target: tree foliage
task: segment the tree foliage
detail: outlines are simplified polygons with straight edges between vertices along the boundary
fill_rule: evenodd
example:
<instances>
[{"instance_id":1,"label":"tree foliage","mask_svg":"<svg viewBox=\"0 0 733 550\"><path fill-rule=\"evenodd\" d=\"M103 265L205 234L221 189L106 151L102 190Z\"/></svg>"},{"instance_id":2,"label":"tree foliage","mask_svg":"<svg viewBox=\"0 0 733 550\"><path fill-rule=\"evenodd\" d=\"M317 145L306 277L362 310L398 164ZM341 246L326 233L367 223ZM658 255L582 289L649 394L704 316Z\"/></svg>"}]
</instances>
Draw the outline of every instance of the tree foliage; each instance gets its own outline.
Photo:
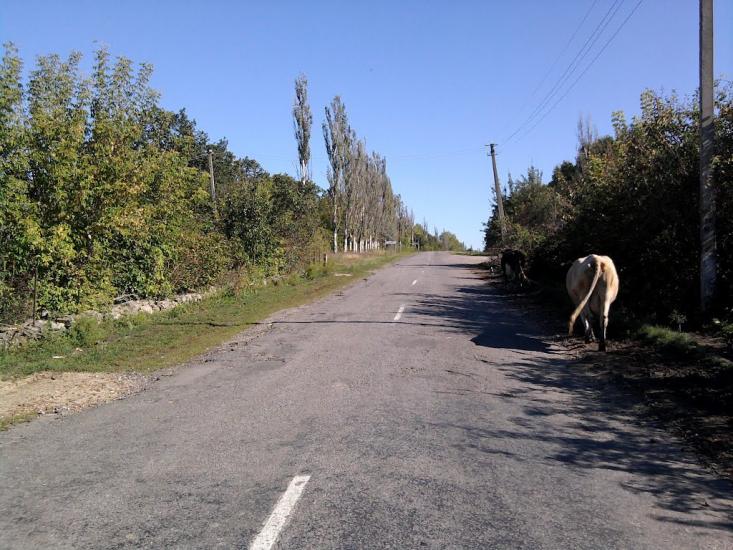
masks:
<instances>
[{"instance_id":1,"label":"tree foliage","mask_svg":"<svg viewBox=\"0 0 733 550\"><path fill-rule=\"evenodd\" d=\"M699 225L698 209L699 157L699 116L696 97L683 99L646 91L641 96L641 113L628 124L622 112L613 113L614 136L599 137L582 122L579 126L579 147L575 161L566 161L557 166L548 185L529 183L530 175L523 179L505 200L511 231L511 244L529 252L532 274L538 278L561 280L570 260L592 253L604 254L613 257L619 271L621 282L620 303L636 316L665 324L673 310L693 317L698 303ZM717 93L716 146L714 177L719 212L717 224L719 268L718 309L723 312L732 306L733 286L733 225L729 214L733 198L733 119L731 89L719 88ZM498 242L496 215L492 215L487 225L485 244L490 247Z\"/></svg>"},{"instance_id":2,"label":"tree foliage","mask_svg":"<svg viewBox=\"0 0 733 550\"><path fill-rule=\"evenodd\" d=\"M299 165L298 173L301 183L304 183L310 179L309 165L310 157L310 138L312 122L312 115L308 101L307 87L308 83L306 76L301 74L295 81L295 99L293 107L294 131L298 149Z\"/></svg>"},{"instance_id":3,"label":"tree foliage","mask_svg":"<svg viewBox=\"0 0 733 550\"><path fill-rule=\"evenodd\" d=\"M340 97L336 96L325 110L326 119L323 124L323 135L329 160L328 179L329 183L328 196L331 208L331 227L333 234L333 251L339 251L339 236L342 244L341 250L359 252L376 248L384 241L397 241L402 245L411 245L412 239L410 228L414 226L414 219L399 195L395 195L387 170L386 158L375 152L368 153L366 144L350 126L345 106Z\"/></svg>"},{"instance_id":4,"label":"tree foliage","mask_svg":"<svg viewBox=\"0 0 733 550\"><path fill-rule=\"evenodd\" d=\"M102 306L121 294L159 296L212 283L229 268L258 261L283 267L298 261L300 256L287 258L284 249L297 235L283 223L273 227L272 218L282 216L272 197L273 179L252 159L239 159L228 150L225 139L212 144L185 112L171 113L158 107L158 96L148 85L152 69L123 58L112 59L104 48L97 52L90 78L83 77L79 68L81 57L77 52L62 60L57 55L41 56L24 86L21 61L14 46L7 44L0 70L0 138L2 147L0 181L0 318L11 319L26 315L34 272L38 273L39 306L59 313ZM207 187L206 150L213 149L219 194L228 207L227 216L216 224ZM303 211L317 221L316 209L301 210L299 214L288 213L293 224L302 223ZM313 201L318 201L317 189L292 183ZM245 232L243 219L252 222Z\"/></svg>"},{"instance_id":5,"label":"tree foliage","mask_svg":"<svg viewBox=\"0 0 733 550\"><path fill-rule=\"evenodd\" d=\"M89 77L80 71L81 55L73 52L66 60L56 55L41 56L25 78L22 61L15 46L6 43L0 67L0 322L28 317L36 272L39 308L59 312L73 312L105 305L121 295L162 296L215 283L231 270L252 270L267 275L302 269L326 250L329 230L335 246L341 238L345 249L360 251L382 247L384 241L398 239L405 246L412 242L414 218L391 188L384 158L368 151L350 127L343 102L337 96L327 109L323 130L330 162L329 188L325 193L311 180L309 172L311 116L305 75L297 78L293 114L299 161L298 180L284 174L269 174L255 159L236 157L225 139L212 142L185 110L170 112L159 106L157 93L149 86L152 67L121 57L113 59L105 48L97 51ZM208 151L212 151L218 205L214 204L208 188Z\"/></svg>"}]
</instances>

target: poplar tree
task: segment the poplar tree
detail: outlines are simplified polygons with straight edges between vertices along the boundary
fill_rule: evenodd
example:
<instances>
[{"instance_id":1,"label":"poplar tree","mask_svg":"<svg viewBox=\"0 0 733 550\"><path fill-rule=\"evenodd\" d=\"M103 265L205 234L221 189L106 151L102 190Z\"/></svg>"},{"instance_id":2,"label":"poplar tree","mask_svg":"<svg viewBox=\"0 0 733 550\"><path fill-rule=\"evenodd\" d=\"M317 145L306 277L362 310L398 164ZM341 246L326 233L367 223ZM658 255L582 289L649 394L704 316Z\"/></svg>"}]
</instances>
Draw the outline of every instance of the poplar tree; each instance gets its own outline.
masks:
<instances>
[{"instance_id":1,"label":"poplar tree","mask_svg":"<svg viewBox=\"0 0 733 550\"><path fill-rule=\"evenodd\" d=\"M329 160L329 167L327 175L329 183L328 195L331 202L332 214L333 246L334 253L338 252L338 237L340 205L344 188L344 180L348 164L351 134L345 107L340 97L336 95L329 106L325 107L326 120L322 126L325 144Z\"/></svg>"},{"instance_id":2,"label":"poplar tree","mask_svg":"<svg viewBox=\"0 0 733 550\"><path fill-rule=\"evenodd\" d=\"M308 82L306 76L302 74L295 79L295 98L293 108L294 131L297 144L299 161L298 174L300 180L303 185L310 178L309 164L310 158L310 140L312 121L312 115L308 101Z\"/></svg>"}]
</instances>

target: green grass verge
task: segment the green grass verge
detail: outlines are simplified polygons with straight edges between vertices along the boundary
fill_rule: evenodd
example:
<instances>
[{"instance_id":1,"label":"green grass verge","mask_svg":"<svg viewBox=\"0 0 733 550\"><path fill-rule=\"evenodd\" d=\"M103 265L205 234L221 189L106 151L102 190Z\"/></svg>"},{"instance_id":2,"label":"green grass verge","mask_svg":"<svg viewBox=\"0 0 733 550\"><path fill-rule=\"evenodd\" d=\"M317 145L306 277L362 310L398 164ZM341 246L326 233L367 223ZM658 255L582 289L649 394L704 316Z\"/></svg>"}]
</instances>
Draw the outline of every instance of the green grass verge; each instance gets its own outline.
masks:
<instances>
[{"instance_id":1,"label":"green grass verge","mask_svg":"<svg viewBox=\"0 0 733 550\"><path fill-rule=\"evenodd\" d=\"M8 417L0 417L0 432L7 430L10 426L30 421L38 417L38 413L32 412L27 412Z\"/></svg>"},{"instance_id":2,"label":"green grass verge","mask_svg":"<svg viewBox=\"0 0 733 550\"><path fill-rule=\"evenodd\" d=\"M702 349L691 335L663 327L651 325L644 325L637 331L637 338L644 343L653 347L664 353L684 357L693 357L701 353Z\"/></svg>"},{"instance_id":3,"label":"green grass verge","mask_svg":"<svg viewBox=\"0 0 733 550\"><path fill-rule=\"evenodd\" d=\"M372 271L408 254L385 254L360 257L336 258L330 261L327 269L314 265L303 277L291 276L276 284L255 288L242 292L225 291L196 303L185 304L164 312L131 316L115 321L96 322L90 319L83 319L65 334L46 338L18 349L0 353L0 378L8 378L24 376L41 371L123 372L127 371L148 372L182 363L223 342L279 310L304 304L319 298L351 283ZM350 273L350 277L336 275Z\"/></svg>"},{"instance_id":4,"label":"green grass verge","mask_svg":"<svg viewBox=\"0 0 733 550\"><path fill-rule=\"evenodd\" d=\"M725 352L719 348L715 348L700 342L690 333L676 331L668 328L649 325L643 325L636 334L637 339L672 359L690 361L709 366L718 367L733 368L733 362L723 356Z\"/></svg>"},{"instance_id":5,"label":"green grass verge","mask_svg":"<svg viewBox=\"0 0 733 550\"><path fill-rule=\"evenodd\" d=\"M700 365L725 368L733 368L733 362L726 358L724 350L715 348L699 341L690 333L680 332L664 327L649 325L644 325L635 333L636 339L660 352L669 359L695 363Z\"/></svg>"}]
</instances>

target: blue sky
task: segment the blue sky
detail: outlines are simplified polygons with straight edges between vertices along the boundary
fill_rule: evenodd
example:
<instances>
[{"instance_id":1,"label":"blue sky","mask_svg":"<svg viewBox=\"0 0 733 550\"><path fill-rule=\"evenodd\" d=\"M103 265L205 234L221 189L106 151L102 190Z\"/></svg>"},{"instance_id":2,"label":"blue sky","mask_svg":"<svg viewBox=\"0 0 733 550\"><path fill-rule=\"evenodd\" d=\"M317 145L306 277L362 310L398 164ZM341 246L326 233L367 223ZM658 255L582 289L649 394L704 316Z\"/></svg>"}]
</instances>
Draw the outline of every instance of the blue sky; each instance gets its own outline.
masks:
<instances>
[{"instance_id":1,"label":"blue sky","mask_svg":"<svg viewBox=\"0 0 733 550\"><path fill-rule=\"evenodd\" d=\"M309 77L314 123L312 146L314 179L325 187L326 159L320 127L325 106L336 93L344 98L353 128L366 139L368 147L386 156L393 184L420 221L455 232L468 246L482 246L481 223L487 219L491 203L491 168L483 144L498 142L498 164L502 183L509 172L518 177L531 163L543 170L547 181L555 164L574 157L577 117L589 114L602 134L610 132L610 112L621 109L630 117L638 111L639 94L646 88L690 94L698 83L698 3L694 0L644 0L612 42L561 101L530 131L505 142L549 92L590 35L600 37L566 85L572 84L639 1L624 0L603 34L593 31L616 0L538 1L298 1L65 1L3 0L0 4L0 39L15 42L29 66L37 55L80 50L89 57L100 42L109 46L111 53L154 64L153 83L165 107L175 110L183 107L214 140L226 136L234 153L255 158L269 171L295 173L297 157L291 118L294 79L301 71ZM716 76L733 80L733 2L716 0ZM566 92L563 86L549 106Z\"/></svg>"}]
</instances>

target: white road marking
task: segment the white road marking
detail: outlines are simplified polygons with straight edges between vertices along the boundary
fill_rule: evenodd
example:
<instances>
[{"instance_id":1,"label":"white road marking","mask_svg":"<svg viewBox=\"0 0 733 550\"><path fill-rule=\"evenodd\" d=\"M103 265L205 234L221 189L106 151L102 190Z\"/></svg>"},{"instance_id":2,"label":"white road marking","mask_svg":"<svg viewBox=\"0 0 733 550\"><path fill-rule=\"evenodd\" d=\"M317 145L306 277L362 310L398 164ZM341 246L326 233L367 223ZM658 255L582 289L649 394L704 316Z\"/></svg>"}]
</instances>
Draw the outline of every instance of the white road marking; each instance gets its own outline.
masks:
<instances>
[{"instance_id":1,"label":"white road marking","mask_svg":"<svg viewBox=\"0 0 733 550\"><path fill-rule=\"evenodd\" d=\"M401 305L398 310L398 311L393 320L393 321L397 321L400 320L401 317L403 312L404 312L405 306L403 305Z\"/></svg>"},{"instance_id":2,"label":"white road marking","mask_svg":"<svg viewBox=\"0 0 733 550\"><path fill-rule=\"evenodd\" d=\"M282 496L277 503L274 509L261 530L250 546L250 550L270 550L275 543L290 514L294 508L310 478L309 474L308 475L295 476Z\"/></svg>"},{"instance_id":3,"label":"white road marking","mask_svg":"<svg viewBox=\"0 0 733 550\"><path fill-rule=\"evenodd\" d=\"M418 281L416 280L418 279L414 280L411 284L413 287Z\"/></svg>"}]
</instances>

